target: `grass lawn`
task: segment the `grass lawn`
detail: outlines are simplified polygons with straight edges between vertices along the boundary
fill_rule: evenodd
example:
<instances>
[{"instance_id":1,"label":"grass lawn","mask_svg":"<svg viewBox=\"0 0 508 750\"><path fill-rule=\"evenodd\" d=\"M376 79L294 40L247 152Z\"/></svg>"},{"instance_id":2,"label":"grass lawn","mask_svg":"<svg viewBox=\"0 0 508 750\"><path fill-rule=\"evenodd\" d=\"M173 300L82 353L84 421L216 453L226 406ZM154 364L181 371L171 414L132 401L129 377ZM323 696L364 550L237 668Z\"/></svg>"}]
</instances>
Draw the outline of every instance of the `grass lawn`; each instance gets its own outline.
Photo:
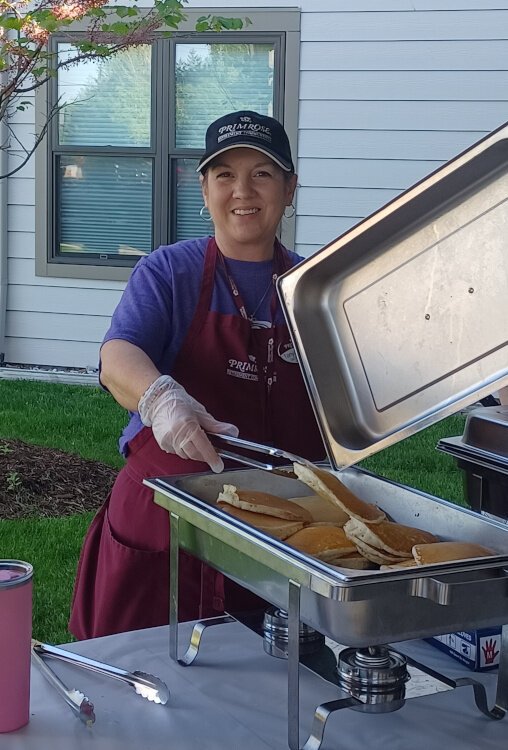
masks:
<instances>
[{"instance_id":1,"label":"grass lawn","mask_svg":"<svg viewBox=\"0 0 508 750\"><path fill-rule=\"evenodd\" d=\"M111 397L97 388L25 381L0 381L0 438L17 439L66 451L119 468L123 462L117 451L117 439L126 420L126 413ZM43 641L59 643L71 640L67 626L75 570L84 534L92 518L92 513L58 518L37 518L10 520L0 519L0 557L26 560L34 565L34 609L33 636ZM455 502L463 502L462 475L452 458L436 451L435 446L441 437L462 434L464 416L453 416L362 462L363 466L378 474Z\"/></svg>"},{"instance_id":2,"label":"grass lawn","mask_svg":"<svg viewBox=\"0 0 508 750\"><path fill-rule=\"evenodd\" d=\"M0 437L19 440L66 451L119 468L124 463L118 452L117 439L126 420L126 412L107 394L99 388L21 381L0 381ZM34 566L34 606L33 629L34 637L47 642L63 642L71 640L67 627L75 570L83 538L93 513L65 517L0 520L0 557L26 560Z\"/></svg>"}]
</instances>

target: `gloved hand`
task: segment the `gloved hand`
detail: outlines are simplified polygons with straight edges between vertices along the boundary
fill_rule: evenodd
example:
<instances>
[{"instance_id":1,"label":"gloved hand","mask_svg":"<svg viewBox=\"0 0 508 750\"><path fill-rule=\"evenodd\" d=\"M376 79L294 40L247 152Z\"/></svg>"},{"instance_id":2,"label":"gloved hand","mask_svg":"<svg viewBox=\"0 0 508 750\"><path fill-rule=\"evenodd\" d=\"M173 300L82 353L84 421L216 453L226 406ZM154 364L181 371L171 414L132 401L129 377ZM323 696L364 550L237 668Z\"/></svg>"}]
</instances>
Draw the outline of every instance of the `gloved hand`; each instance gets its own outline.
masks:
<instances>
[{"instance_id":1,"label":"gloved hand","mask_svg":"<svg viewBox=\"0 0 508 750\"><path fill-rule=\"evenodd\" d=\"M238 436L238 429L232 424L215 420L198 401L188 394L186 390L170 376L162 375L148 387L138 403L138 410L143 424L152 428L155 439L161 448L168 453L174 453L181 458L203 461L207 463L214 472L220 473L224 467L223 461L218 455L206 435L205 430L212 433L225 434L234 437Z\"/></svg>"}]
</instances>

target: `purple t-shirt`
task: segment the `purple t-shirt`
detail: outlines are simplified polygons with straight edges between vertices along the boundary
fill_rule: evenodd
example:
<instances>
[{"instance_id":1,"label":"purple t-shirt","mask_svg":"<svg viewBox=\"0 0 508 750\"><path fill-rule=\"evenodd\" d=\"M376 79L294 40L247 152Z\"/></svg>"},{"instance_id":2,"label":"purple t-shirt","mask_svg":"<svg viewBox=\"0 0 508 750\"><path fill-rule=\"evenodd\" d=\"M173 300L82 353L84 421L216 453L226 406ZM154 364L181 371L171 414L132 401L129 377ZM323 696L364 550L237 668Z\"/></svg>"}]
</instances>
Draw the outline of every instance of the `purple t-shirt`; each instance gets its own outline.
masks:
<instances>
[{"instance_id":1,"label":"purple t-shirt","mask_svg":"<svg viewBox=\"0 0 508 750\"><path fill-rule=\"evenodd\" d=\"M149 255L139 260L134 269L119 303L113 314L110 326L103 340L119 339L127 341L142 349L150 358L161 373L171 374L176 357L181 348L194 315L201 287L205 252L209 236L160 247ZM273 265L271 260L258 262L226 259L227 269L237 286L249 316L255 311L256 320L270 321L271 285ZM210 310L226 314L237 313L229 284L221 265L217 264ZM138 412L130 413L130 420L123 432L119 442L121 452L126 454L126 445L143 427ZM289 250L289 257L294 265L303 259ZM278 304L276 322L283 322L283 313Z\"/></svg>"}]
</instances>

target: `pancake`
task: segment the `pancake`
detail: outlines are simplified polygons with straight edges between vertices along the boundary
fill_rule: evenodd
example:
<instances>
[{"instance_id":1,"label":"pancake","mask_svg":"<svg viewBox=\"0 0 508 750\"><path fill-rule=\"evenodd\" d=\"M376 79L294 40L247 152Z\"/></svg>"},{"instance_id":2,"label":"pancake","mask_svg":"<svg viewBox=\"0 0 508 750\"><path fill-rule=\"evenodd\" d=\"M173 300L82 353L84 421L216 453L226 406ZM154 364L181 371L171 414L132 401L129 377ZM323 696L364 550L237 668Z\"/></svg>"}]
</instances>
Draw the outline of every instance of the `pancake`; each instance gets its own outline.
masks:
<instances>
[{"instance_id":1,"label":"pancake","mask_svg":"<svg viewBox=\"0 0 508 750\"><path fill-rule=\"evenodd\" d=\"M410 567L416 567L417 565L416 561L413 558L405 560L401 560L398 562L391 564L385 564L380 566L381 571L393 570L404 569Z\"/></svg>"},{"instance_id":2,"label":"pancake","mask_svg":"<svg viewBox=\"0 0 508 750\"><path fill-rule=\"evenodd\" d=\"M291 502L295 503L308 510L312 517L313 522L328 522L335 523L343 527L345 523L349 520L349 515L337 505L333 504L328 500L323 498L318 495L311 495L302 497L290 498Z\"/></svg>"},{"instance_id":3,"label":"pancake","mask_svg":"<svg viewBox=\"0 0 508 750\"><path fill-rule=\"evenodd\" d=\"M376 569L378 566L358 552L356 552L341 558L337 558L327 563L332 567L337 568L368 570Z\"/></svg>"},{"instance_id":4,"label":"pancake","mask_svg":"<svg viewBox=\"0 0 508 750\"><path fill-rule=\"evenodd\" d=\"M495 554L492 550L474 543L455 541L446 541L442 542L425 544L418 544L414 546L412 550L414 559L418 565L434 564L451 561L490 556Z\"/></svg>"},{"instance_id":5,"label":"pancake","mask_svg":"<svg viewBox=\"0 0 508 750\"><path fill-rule=\"evenodd\" d=\"M242 509L225 502L218 501L217 505L222 509L243 522L248 523L262 531L283 540L292 535L304 527L304 523L300 521L293 521L276 517L272 515L256 513Z\"/></svg>"},{"instance_id":6,"label":"pancake","mask_svg":"<svg viewBox=\"0 0 508 750\"><path fill-rule=\"evenodd\" d=\"M345 513L351 518L356 518L374 525L386 519L385 513L376 506L365 502L352 493L335 475L319 468L295 463L294 470L297 477L320 496Z\"/></svg>"},{"instance_id":7,"label":"pancake","mask_svg":"<svg viewBox=\"0 0 508 750\"><path fill-rule=\"evenodd\" d=\"M409 558L413 555L412 550L414 545L434 543L439 541L438 537L426 531L413 527L407 526L386 520L376 524L367 524L355 518L347 522L344 528L346 535L355 542L359 542L394 557Z\"/></svg>"},{"instance_id":8,"label":"pancake","mask_svg":"<svg viewBox=\"0 0 508 750\"><path fill-rule=\"evenodd\" d=\"M359 540L353 539L354 542L359 553L365 557L370 561L378 565L395 564L406 558L395 555L392 555L381 549L373 547Z\"/></svg>"},{"instance_id":9,"label":"pancake","mask_svg":"<svg viewBox=\"0 0 508 750\"><path fill-rule=\"evenodd\" d=\"M266 492L252 490L240 489L233 485L223 485L223 491L219 493L218 500L228 503L244 510L274 516L279 518L308 523L313 521L312 515L309 511L293 502Z\"/></svg>"},{"instance_id":10,"label":"pancake","mask_svg":"<svg viewBox=\"0 0 508 750\"><path fill-rule=\"evenodd\" d=\"M356 548L347 538L342 528L335 526L309 526L297 532L290 537L286 539L286 543L307 554L314 556L324 561L335 559L356 552Z\"/></svg>"}]
</instances>

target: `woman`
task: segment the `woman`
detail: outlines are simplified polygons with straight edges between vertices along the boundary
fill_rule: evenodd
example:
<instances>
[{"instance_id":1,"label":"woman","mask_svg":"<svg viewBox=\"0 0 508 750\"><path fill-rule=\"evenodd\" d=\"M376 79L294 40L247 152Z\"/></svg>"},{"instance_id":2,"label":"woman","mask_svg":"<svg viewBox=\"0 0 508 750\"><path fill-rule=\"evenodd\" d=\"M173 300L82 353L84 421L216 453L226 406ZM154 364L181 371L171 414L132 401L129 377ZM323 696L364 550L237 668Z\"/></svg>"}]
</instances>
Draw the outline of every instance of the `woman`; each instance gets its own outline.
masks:
<instances>
[{"instance_id":1,"label":"woman","mask_svg":"<svg viewBox=\"0 0 508 750\"><path fill-rule=\"evenodd\" d=\"M301 259L278 243L276 232L286 206L291 206L297 181L286 132L277 120L247 110L226 115L209 126L199 170L204 203L214 223L215 235L162 247L137 263L101 347L101 382L132 415L119 444L127 460L105 504L95 518L86 537L79 564L69 630L80 639L168 623L169 523L167 512L153 502L153 493L142 483L143 477L177 475L225 468L205 433L224 433L280 447L315 460L324 457L323 446L277 298L275 279ZM189 620L247 608L253 596L186 553L180 552L179 618Z\"/></svg>"}]
</instances>

